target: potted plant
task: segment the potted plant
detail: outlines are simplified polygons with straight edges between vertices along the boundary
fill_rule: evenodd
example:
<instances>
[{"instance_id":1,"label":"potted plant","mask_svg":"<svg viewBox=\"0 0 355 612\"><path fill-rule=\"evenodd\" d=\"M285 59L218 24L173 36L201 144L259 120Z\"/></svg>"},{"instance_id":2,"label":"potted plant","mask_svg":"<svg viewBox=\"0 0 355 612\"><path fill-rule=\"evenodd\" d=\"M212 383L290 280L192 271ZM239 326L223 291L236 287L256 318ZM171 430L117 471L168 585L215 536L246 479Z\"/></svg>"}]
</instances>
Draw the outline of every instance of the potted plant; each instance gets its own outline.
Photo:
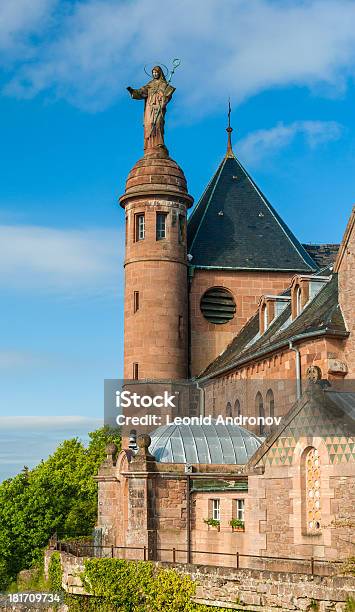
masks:
<instances>
[{"instance_id":1,"label":"potted plant","mask_svg":"<svg viewBox=\"0 0 355 612\"><path fill-rule=\"evenodd\" d=\"M232 529L232 531L240 532L244 532L245 530L245 526L244 521L243 521L239 519L235 518L231 520L229 524L231 525Z\"/></svg>"},{"instance_id":2,"label":"potted plant","mask_svg":"<svg viewBox=\"0 0 355 612\"><path fill-rule=\"evenodd\" d=\"M218 530L216 531L220 531L220 521L216 519L210 518L206 519L204 519L204 522L210 527L216 528Z\"/></svg>"}]
</instances>

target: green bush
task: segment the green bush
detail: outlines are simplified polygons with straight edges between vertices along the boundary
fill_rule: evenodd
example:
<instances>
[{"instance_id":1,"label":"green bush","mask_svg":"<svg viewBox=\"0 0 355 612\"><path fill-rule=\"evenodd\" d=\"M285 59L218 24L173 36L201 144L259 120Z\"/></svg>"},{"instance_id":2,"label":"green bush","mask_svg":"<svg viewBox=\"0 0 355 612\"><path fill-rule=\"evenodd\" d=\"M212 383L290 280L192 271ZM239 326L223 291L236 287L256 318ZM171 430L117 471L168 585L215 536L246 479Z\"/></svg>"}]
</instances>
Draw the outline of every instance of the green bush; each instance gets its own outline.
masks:
<instances>
[{"instance_id":1,"label":"green bush","mask_svg":"<svg viewBox=\"0 0 355 612\"><path fill-rule=\"evenodd\" d=\"M349 597L346 602L346 606L345 607L344 612L355 612L355 599L351 597Z\"/></svg>"},{"instance_id":2,"label":"green bush","mask_svg":"<svg viewBox=\"0 0 355 612\"><path fill-rule=\"evenodd\" d=\"M108 442L112 440L119 444L118 432L103 428L91 434L87 449L78 439L64 441L48 459L32 470L24 469L22 473L0 484L0 591L5 590L21 570L35 566L43 555L42 551L55 530L63 537L73 537L90 534L95 524L97 512L97 484L93 478L105 457L105 448Z\"/></svg>"},{"instance_id":3,"label":"green bush","mask_svg":"<svg viewBox=\"0 0 355 612\"><path fill-rule=\"evenodd\" d=\"M152 563L139 561L130 561L106 558L108 559L90 559L85 561L85 567L81 577L85 590L96 597L90 597L74 596L70 595L66 596L66 602L71 612L78 612L82 610L106 612L164 612L168 610L172 612L223 612L223 609L196 604L191 602L196 590L196 584L189 576L180 574L175 570L156 568Z\"/></svg>"}]
</instances>

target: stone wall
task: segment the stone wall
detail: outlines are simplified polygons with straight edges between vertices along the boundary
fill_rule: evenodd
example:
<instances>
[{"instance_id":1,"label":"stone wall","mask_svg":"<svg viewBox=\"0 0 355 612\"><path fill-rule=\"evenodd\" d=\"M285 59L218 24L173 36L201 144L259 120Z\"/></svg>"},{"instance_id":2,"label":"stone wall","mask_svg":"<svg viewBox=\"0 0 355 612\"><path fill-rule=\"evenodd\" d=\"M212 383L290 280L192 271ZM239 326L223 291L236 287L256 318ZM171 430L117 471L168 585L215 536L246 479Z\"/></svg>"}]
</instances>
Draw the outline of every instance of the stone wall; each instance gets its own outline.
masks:
<instances>
[{"instance_id":1,"label":"stone wall","mask_svg":"<svg viewBox=\"0 0 355 612\"><path fill-rule=\"evenodd\" d=\"M220 414L226 414L227 403L232 406L232 415L237 417L236 406L237 399L240 407L240 414L245 417L258 416L259 407L256 398L257 392L261 393L266 417L271 415L267 400L267 393L270 388L274 396L274 416L278 417L287 414L296 401L296 357L294 351L285 348L254 362L249 362L235 370L205 383L205 415L212 414L215 418ZM308 366L316 366L320 368L323 379L331 379L338 377L332 373L333 361L343 360L343 340L332 338L316 338L297 343L301 358L301 374L303 391L308 384L307 373ZM259 435L259 427L248 424L248 429Z\"/></svg>"},{"instance_id":2,"label":"stone wall","mask_svg":"<svg viewBox=\"0 0 355 612\"><path fill-rule=\"evenodd\" d=\"M191 348L191 373L193 377L198 374L221 353L256 311L260 297L264 294L270 294L277 295L286 289L289 285L294 272L258 272L211 270L195 270L192 280L190 290ZM208 322L201 313L200 306L201 298L207 289L218 286L227 288L233 295L236 305L236 315L231 321L222 325L215 325Z\"/></svg>"},{"instance_id":3,"label":"stone wall","mask_svg":"<svg viewBox=\"0 0 355 612\"><path fill-rule=\"evenodd\" d=\"M348 377L353 379L355 375L355 320L354 313L355 291L355 207L354 207L340 248L337 260L335 264L335 271L338 272L339 301L346 325L351 335L344 341L344 350L345 358L348 368Z\"/></svg>"},{"instance_id":4,"label":"stone wall","mask_svg":"<svg viewBox=\"0 0 355 612\"><path fill-rule=\"evenodd\" d=\"M317 609L321 612L340 612L344 611L346 598L353 594L355 589L355 578L347 576L333 576L327 577L287 572L274 572L266 570L244 569L237 570L231 568L155 562L156 567L175 568L178 572L190 575L193 580L197 582L196 602L219 607L226 607L231 609L261 612L295 611ZM61 553L63 569L63 586L68 592L80 595L84 594L79 575L83 570L84 559L74 557L65 553ZM46 555L46 568L52 551L47 550ZM310 607L317 604L317 608Z\"/></svg>"}]
</instances>

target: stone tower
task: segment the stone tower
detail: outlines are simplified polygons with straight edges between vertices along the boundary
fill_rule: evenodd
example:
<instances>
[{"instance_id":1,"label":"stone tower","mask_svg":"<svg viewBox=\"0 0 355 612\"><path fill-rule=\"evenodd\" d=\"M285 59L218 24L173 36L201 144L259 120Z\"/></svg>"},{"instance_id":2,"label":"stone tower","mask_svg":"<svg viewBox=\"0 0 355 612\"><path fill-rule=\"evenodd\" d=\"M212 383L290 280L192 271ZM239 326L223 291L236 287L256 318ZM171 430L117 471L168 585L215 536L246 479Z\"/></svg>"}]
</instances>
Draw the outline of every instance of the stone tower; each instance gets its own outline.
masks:
<instances>
[{"instance_id":1,"label":"stone tower","mask_svg":"<svg viewBox=\"0 0 355 612\"><path fill-rule=\"evenodd\" d=\"M126 226L124 334L124 379L129 380L163 379L180 380L188 377L188 309L186 219L187 210L193 203L192 197L188 195L186 179L183 172L176 162L171 159L164 143L164 118L166 107L174 90L157 69L153 69L153 80L139 90L128 88L133 98L145 100L145 113L144 122L145 136L144 157L137 162L128 176L124 195L120 199L120 204L125 210Z\"/></svg>"}]
</instances>

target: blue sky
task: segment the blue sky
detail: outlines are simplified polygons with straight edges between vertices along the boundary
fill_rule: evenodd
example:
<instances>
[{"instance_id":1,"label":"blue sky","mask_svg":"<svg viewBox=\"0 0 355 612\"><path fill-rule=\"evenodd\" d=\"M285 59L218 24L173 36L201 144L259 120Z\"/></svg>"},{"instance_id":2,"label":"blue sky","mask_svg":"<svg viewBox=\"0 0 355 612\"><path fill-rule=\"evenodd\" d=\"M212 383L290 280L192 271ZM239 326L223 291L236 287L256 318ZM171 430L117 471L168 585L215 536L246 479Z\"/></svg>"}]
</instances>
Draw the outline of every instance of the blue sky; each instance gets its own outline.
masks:
<instances>
[{"instance_id":1,"label":"blue sky","mask_svg":"<svg viewBox=\"0 0 355 612\"><path fill-rule=\"evenodd\" d=\"M47 417L47 433L40 438L48 440L49 432L83 433L85 422L53 421L52 416L85 418L89 429L103 414L103 379L119 377L122 371L122 325L124 215L116 200L124 190L125 176L142 153L142 104L129 99L125 86L141 86L147 79L143 69L160 61L170 66L174 56L183 60L173 79L177 89L167 114L167 142L172 156L184 169L192 195L197 199L225 153L227 96L231 96L234 151L301 242L340 242L354 200L355 122L354 98L355 50L355 1L176 0L167 7L161 0L112 1L2 0L0 7L0 261L1 328L0 353L0 440L8 439L11 423L1 417ZM18 471L7 455L3 474ZM51 449L38 443L38 458ZM5 460L0 451L0 473Z\"/></svg>"}]
</instances>

